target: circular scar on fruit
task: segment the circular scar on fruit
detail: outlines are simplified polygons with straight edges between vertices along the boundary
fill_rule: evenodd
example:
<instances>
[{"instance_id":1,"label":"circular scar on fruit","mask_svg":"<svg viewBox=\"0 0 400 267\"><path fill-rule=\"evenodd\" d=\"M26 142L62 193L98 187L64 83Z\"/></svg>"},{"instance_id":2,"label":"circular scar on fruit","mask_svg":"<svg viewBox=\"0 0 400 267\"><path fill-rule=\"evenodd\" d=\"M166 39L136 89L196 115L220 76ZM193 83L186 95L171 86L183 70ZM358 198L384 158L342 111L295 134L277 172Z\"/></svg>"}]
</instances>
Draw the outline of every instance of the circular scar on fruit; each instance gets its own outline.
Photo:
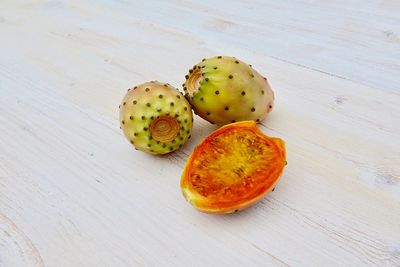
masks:
<instances>
[{"instance_id":1,"label":"circular scar on fruit","mask_svg":"<svg viewBox=\"0 0 400 267\"><path fill-rule=\"evenodd\" d=\"M286 164L285 144L283 140L265 135L260 131L254 121L244 121L226 125L210 134L193 151L187 162L181 178L181 188L185 199L200 211L210 213L229 213L244 209L257 202L270 191L274 188L280 177Z\"/></svg>"},{"instance_id":2,"label":"circular scar on fruit","mask_svg":"<svg viewBox=\"0 0 400 267\"><path fill-rule=\"evenodd\" d=\"M151 124L150 131L154 140L164 142L169 142L173 140L177 135L179 131L179 125L178 120L174 118L169 116L161 116L153 121Z\"/></svg>"},{"instance_id":3,"label":"circular scar on fruit","mask_svg":"<svg viewBox=\"0 0 400 267\"><path fill-rule=\"evenodd\" d=\"M199 89L201 85L201 81L203 80L202 73L199 67L193 70L193 71L189 76L187 82L187 88L188 94L192 97Z\"/></svg>"}]
</instances>

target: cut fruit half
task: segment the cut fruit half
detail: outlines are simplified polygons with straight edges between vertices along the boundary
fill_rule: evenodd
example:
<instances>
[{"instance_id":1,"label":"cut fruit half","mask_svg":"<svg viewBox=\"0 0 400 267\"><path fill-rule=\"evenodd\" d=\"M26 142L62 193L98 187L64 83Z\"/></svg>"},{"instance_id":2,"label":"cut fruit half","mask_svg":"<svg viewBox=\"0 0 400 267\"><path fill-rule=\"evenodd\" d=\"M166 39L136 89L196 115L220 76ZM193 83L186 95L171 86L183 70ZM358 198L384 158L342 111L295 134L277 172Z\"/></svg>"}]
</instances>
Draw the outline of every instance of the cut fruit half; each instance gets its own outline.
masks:
<instances>
[{"instance_id":1,"label":"cut fruit half","mask_svg":"<svg viewBox=\"0 0 400 267\"><path fill-rule=\"evenodd\" d=\"M258 201L267 193L274 188L279 179L286 164L285 145L283 140L266 136L257 128L255 121L244 121L226 125L210 134L193 151L186 164L181 180L181 187L184 197L196 208L201 211L211 213L231 213L245 208Z\"/></svg>"}]
</instances>

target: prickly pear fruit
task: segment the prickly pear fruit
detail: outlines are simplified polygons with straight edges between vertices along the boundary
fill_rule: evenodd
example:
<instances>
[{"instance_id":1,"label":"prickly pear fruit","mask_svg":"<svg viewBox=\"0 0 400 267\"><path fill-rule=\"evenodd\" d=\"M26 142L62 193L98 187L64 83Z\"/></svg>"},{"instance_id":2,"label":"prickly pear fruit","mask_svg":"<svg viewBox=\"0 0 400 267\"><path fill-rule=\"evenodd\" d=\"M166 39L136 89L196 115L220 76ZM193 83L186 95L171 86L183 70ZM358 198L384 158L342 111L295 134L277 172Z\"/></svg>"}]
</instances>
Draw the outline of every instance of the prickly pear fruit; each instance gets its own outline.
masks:
<instances>
[{"instance_id":1,"label":"prickly pear fruit","mask_svg":"<svg viewBox=\"0 0 400 267\"><path fill-rule=\"evenodd\" d=\"M256 121L243 121L226 125L216 130L207 137L196 147L187 161L181 180L181 188L184 196L193 206L201 211L209 213L231 213L245 208L253 204L274 188L280 177L286 164L285 144L282 139L265 136L257 127Z\"/></svg>"},{"instance_id":2,"label":"prickly pear fruit","mask_svg":"<svg viewBox=\"0 0 400 267\"><path fill-rule=\"evenodd\" d=\"M120 106L120 118L121 128L125 136L136 149L153 154L165 154L178 149L190 138L193 122L192 111L190 105L180 92L169 84L152 81L134 87L128 90Z\"/></svg>"},{"instance_id":3,"label":"prickly pear fruit","mask_svg":"<svg viewBox=\"0 0 400 267\"><path fill-rule=\"evenodd\" d=\"M221 125L238 121L251 120L258 122L264 119L273 108L274 94L266 78L261 75L249 65L233 57L223 56L218 56L207 59L204 59L189 70L189 74L185 76L186 80L183 85L186 97L190 103L195 113L207 121Z\"/></svg>"}]
</instances>

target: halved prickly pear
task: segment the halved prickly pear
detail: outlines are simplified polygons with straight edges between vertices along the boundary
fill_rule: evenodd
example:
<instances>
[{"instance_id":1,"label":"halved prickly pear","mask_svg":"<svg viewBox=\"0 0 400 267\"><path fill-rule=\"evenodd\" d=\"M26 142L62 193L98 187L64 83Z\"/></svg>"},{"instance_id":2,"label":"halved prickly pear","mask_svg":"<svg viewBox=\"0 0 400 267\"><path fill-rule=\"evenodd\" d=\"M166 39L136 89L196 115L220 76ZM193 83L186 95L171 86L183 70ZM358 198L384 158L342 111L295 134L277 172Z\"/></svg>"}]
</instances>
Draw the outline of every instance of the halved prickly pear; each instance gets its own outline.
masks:
<instances>
[{"instance_id":1,"label":"halved prickly pear","mask_svg":"<svg viewBox=\"0 0 400 267\"><path fill-rule=\"evenodd\" d=\"M186 76L186 80L183 85L186 97L190 103L195 113L211 123L222 125L239 121L253 120L257 122L262 121L272 109L274 105L274 94L266 78L261 75L250 65L233 57L223 56L212 57L204 60L193 67Z\"/></svg>"},{"instance_id":2,"label":"halved prickly pear","mask_svg":"<svg viewBox=\"0 0 400 267\"><path fill-rule=\"evenodd\" d=\"M125 136L136 149L153 154L165 154L178 149L190 138L193 122L192 111L190 105L180 92L169 84L152 81L134 87L128 90L120 106L120 124Z\"/></svg>"},{"instance_id":3,"label":"halved prickly pear","mask_svg":"<svg viewBox=\"0 0 400 267\"><path fill-rule=\"evenodd\" d=\"M184 197L198 210L209 213L229 213L243 209L258 201L267 193L274 188L282 173L286 162L285 144L282 139L265 136L258 128L254 121L244 121L226 125L215 131L203 140L193 151L186 164L181 180L181 187Z\"/></svg>"}]
</instances>

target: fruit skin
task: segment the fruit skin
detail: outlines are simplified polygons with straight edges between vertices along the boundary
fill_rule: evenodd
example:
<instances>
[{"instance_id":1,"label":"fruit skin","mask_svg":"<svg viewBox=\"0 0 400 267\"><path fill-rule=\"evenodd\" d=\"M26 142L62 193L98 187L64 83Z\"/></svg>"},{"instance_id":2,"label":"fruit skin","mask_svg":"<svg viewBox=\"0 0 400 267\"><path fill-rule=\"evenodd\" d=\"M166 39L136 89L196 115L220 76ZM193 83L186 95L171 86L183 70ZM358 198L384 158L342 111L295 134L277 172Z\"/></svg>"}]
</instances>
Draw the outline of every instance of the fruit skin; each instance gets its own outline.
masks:
<instances>
[{"instance_id":1,"label":"fruit skin","mask_svg":"<svg viewBox=\"0 0 400 267\"><path fill-rule=\"evenodd\" d=\"M266 136L257 128L255 121L244 121L226 125L215 131L207 137L194 149L187 162L181 178L181 187L184 198L200 211L208 213L230 213L244 209L257 202L270 191L274 189L281 175L286 164L286 157L285 144L283 140Z\"/></svg>"},{"instance_id":2,"label":"fruit skin","mask_svg":"<svg viewBox=\"0 0 400 267\"><path fill-rule=\"evenodd\" d=\"M272 109L274 105L274 94L266 78L261 75L249 65L233 57L223 56L217 56L208 59L204 59L189 70L189 74L185 76L186 80L183 85L186 97L190 103L195 113L211 123L222 125L239 121L252 120L260 123Z\"/></svg>"},{"instance_id":3,"label":"fruit skin","mask_svg":"<svg viewBox=\"0 0 400 267\"><path fill-rule=\"evenodd\" d=\"M193 120L192 111L190 105L179 90L166 83L151 81L139 85L129 89L124 97L120 106L120 112L119 116L120 122L120 126L125 136L136 149L153 154L165 154L176 150L182 146L190 137L193 124Z\"/></svg>"}]
</instances>

